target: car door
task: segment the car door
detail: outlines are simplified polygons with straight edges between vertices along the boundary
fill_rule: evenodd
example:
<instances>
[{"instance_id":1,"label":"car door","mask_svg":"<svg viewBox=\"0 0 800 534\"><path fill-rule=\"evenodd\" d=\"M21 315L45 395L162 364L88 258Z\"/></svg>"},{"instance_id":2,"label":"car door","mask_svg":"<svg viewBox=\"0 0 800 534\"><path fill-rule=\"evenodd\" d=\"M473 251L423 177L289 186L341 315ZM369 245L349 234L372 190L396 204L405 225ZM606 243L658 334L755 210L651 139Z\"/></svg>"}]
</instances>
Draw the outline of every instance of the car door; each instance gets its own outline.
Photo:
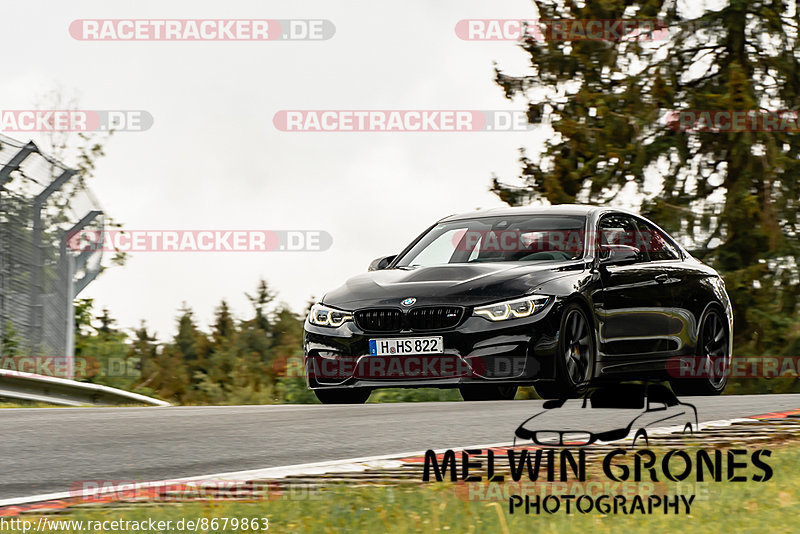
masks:
<instances>
[{"instance_id":1,"label":"car door","mask_svg":"<svg viewBox=\"0 0 800 534\"><path fill-rule=\"evenodd\" d=\"M671 301L671 307L668 320L666 341L668 345L667 350L672 351L678 351L682 349L696 329L695 320L692 309L697 307L692 304L696 297L696 284L705 273L692 269L686 265L679 248L659 229L647 221L637 219L636 223L639 230L640 241L644 246L650 261L667 275L658 278L664 290L669 293Z\"/></svg>"},{"instance_id":2,"label":"car door","mask_svg":"<svg viewBox=\"0 0 800 534\"><path fill-rule=\"evenodd\" d=\"M665 355L670 345L666 341L672 305L672 295L663 283L668 276L660 263L650 261L644 246L634 217L621 213L611 213L601 217L597 227L599 247L597 254L601 288L594 296L595 306L598 318L599 346L605 369L613 370L615 359L619 365L629 364L632 359L640 359L646 362L654 361ZM638 246L642 254L637 260L621 264L609 264L604 257L607 250L606 245L617 245Z\"/></svg>"}]
</instances>

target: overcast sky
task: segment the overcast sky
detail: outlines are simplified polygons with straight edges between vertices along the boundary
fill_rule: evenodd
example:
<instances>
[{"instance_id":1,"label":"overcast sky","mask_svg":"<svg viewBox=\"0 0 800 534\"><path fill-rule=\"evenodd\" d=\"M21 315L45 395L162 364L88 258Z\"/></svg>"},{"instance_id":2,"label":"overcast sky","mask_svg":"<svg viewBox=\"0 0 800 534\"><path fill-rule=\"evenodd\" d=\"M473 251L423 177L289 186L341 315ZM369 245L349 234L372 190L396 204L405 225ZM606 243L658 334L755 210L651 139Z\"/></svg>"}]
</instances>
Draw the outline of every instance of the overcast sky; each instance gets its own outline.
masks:
<instances>
[{"instance_id":1,"label":"overcast sky","mask_svg":"<svg viewBox=\"0 0 800 534\"><path fill-rule=\"evenodd\" d=\"M319 297L351 276L363 272L374 257L395 253L433 221L452 213L502 205L488 190L492 172L507 180L518 176L518 147L537 148L543 136L536 132L405 133L281 132L272 125L275 112L289 109L524 109L524 102L508 102L493 81L493 60L512 72L526 72L526 56L513 42L463 41L454 33L457 21L470 18L532 18L535 14L529 0L475 1L229 1L223 3L197 0L180 2L30 1L5 4L0 24L5 45L0 83L1 109L31 109L51 89L77 97L83 110L146 110L155 122L148 131L115 133L90 185L106 211L126 229L206 229L325 230L333 236L333 246L325 252L218 253L142 252L133 254L126 266L109 268L79 296L95 299L98 309L107 306L121 327L136 327L143 318L162 340L173 333L178 308L186 301L204 329L221 299L226 299L240 318L251 314L244 292L252 292L261 276L299 313L311 296ZM137 42L81 41L71 38L68 27L74 19L159 19L239 18L244 19L328 19L336 25L335 37L326 41L208 42ZM38 136L29 133L3 132L22 141Z\"/></svg>"}]
</instances>

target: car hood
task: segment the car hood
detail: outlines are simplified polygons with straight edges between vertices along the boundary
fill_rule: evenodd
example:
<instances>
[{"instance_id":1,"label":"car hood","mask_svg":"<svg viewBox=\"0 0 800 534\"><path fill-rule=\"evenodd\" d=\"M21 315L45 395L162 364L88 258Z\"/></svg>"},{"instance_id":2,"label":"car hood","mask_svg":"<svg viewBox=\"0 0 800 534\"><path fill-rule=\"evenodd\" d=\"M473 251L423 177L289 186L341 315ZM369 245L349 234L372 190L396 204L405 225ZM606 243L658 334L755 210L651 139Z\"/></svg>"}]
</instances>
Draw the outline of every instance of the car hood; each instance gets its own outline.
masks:
<instances>
[{"instance_id":1,"label":"car hood","mask_svg":"<svg viewBox=\"0 0 800 534\"><path fill-rule=\"evenodd\" d=\"M544 282L563 276L580 272L585 268L582 262L543 262L537 264L517 262L470 264L448 264L407 269L389 269L369 272L354 277L338 288L326 294L323 300L324 304L345 309L352 309L365 306L398 306L401 300L411 297L416 298L416 305L448 303L470 306L529 294Z\"/></svg>"}]
</instances>

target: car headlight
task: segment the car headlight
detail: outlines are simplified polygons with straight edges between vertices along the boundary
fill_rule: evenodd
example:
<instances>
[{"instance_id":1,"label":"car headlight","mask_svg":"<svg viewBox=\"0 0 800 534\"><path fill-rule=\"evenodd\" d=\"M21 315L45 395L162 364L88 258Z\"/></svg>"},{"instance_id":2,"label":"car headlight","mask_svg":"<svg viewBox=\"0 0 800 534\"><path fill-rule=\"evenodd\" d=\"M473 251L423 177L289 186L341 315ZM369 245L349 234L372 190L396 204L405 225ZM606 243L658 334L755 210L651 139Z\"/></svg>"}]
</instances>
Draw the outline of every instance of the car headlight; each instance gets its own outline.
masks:
<instances>
[{"instance_id":1,"label":"car headlight","mask_svg":"<svg viewBox=\"0 0 800 534\"><path fill-rule=\"evenodd\" d=\"M339 327L340 326L353 318L351 313L327 307L318 303L312 306L308 318L310 323L319 326Z\"/></svg>"},{"instance_id":2,"label":"car headlight","mask_svg":"<svg viewBox=\"0 0 800 534\"><path fill-rule=\"evenodd\" d=\"M475 308L473 313L494 321L500 321L508 319L528 317L537 313L543 309L547 304L549 300L549 296L538 295L512 300Z\"/></svg>"},{"instance_id":3,"label":"car headlight","mask_svg":"<svg viewBox=\"0 0 800 534\"><path fill-rule=\"evenodd\" d=\"M589 445L592 441L592 435L587 432L565 432L562 436L562 444L567 445Z\"/></svg>"}]
</instances>

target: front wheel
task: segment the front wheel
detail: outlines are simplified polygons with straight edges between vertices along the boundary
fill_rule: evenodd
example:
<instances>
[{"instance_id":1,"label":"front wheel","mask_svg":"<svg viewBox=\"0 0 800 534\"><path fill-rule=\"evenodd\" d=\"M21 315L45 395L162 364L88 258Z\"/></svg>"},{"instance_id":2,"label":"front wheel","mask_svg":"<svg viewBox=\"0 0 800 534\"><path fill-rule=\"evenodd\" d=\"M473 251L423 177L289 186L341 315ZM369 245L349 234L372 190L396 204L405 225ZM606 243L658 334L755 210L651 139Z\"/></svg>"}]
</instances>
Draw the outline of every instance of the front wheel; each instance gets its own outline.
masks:
<instances>
[{"instance_id":1,"label":"front wheel","mask_svg":"<svg viewBox=\"0 0 800 534\"><path fill-rule=\"evenodd\" d=\"M459 388L463 400L468 401L508 400L513 400L517 391L517 386L510 385L466 385Z\"/></svg>"},{"instance_id":2,"label":"front wheel","mask_svg":"<svg viewBox=\"0 0 800 534\"><path fill-rule=\"evenodd\" d=\"M594 369L595 347L593 328L581 306L574 303L567 306L563 312L559 335L558 350L556 354L555 369L555 380L551 382L544 382L533 385L538 394L544 399L566 398L578 396L590 383Z\"/></svg>"},{"instance_id":3,"label":"front wheel","mask_svg":"<svg viewBox=\"0 0 800 534\"><path fill-rule=\"evenodd\" d=\"M366 402L372 391L368 389L361 388L357 389L313 389L316 396L322 404L362 404Z\"/></svg>"}]
</instances>

